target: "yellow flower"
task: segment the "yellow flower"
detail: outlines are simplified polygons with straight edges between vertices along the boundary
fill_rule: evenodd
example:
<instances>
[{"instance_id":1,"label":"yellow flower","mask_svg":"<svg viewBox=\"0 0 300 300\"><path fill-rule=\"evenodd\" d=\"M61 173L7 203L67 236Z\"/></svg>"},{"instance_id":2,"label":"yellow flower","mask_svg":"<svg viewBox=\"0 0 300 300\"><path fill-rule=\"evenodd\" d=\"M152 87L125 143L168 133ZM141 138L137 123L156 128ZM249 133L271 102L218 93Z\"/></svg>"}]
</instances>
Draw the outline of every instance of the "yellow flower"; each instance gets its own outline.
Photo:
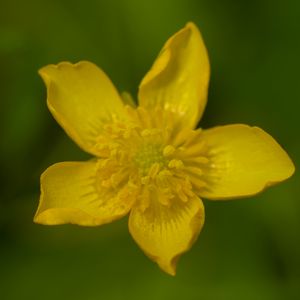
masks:
<instances>
[{"instance_id":1,"label":"yellow flower","mask_svg":"<svg viewBox=\"0 0 300 300\"><path fill-rule=\"evenodd\" d=\"M265 188L288 178L294 173L294 166L287 154L270 135L259 128L240 124L217 127L203 130L195 128L203 113L206 104L210 70L207 52L200 33L194 23L189 23L167 41L155 62L140 84L138 96L139 108L129 103L127 96L122 99L105 73L92 63L84 61L74 64L63 62L57 65L49 65L38 71L47 86L47 104L54 117L67 133L81 148L96 157L86 162L62 162L49 167L41 176L41 197L34 221L41 224L50 225L70 223L85 226L95 226L111 222L129 214L129 230L133 238L146 254L166 272L174 276L178 257L190 248L197 238L204 223L204 207L200 198L223 200L256 194Z\"/></svg>"}]
</instances>

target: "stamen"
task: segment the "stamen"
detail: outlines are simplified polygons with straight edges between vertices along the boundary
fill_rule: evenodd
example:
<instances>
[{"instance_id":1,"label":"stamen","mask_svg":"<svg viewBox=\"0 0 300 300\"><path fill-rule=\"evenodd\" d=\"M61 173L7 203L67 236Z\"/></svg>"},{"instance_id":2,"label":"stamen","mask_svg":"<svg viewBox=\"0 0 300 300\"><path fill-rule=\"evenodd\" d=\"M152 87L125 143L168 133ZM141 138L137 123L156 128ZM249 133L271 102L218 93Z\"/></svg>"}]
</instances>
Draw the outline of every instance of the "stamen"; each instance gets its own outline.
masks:
<instances>
[{"instance_id":1,"label":"stamen","mask_svg":"<svg viewBox=\"0 0 300 300\"><path fill-rule=\"evenodd\" d=\"M157 163L155 163L151 166L149 171L148 176L153 179L154 177L155 179L155 177L159 171L160 167L160 164L156 162Z\"/></svg>"},{"instance_id":2,"label":"stamen","mask_svg":"<svg viewBox=\"0 0 300 300\"><path fill-rule=\"evenodd\" d=\"M169 162L168 167L172 169L174 169L172 168L178 169L182 168L184 166L182 161L177 159L173 159Z\"/></svg>"},{"instance_id":3,"label":"stamen","mask_svg":"<svg viewBox=\"0 0 300 300\"><path fill-rule=\"evenodd\" d=\"M179 130L174 124L176 119L171 112L166 113L159 108L150 112L153 116L143 108L136 108L126 106L127 116L126 123L115 119L104 126L95 146L96 151L101 159L98 164L99 188L125 201L134 196L142 210L146 210L153 201L164 206L169 206L177 200L186 202L198 192L206 186L203 176L209 162L206 146L201 140L201 130L194 131L190 129Z\"/></svg>"},{"instance_id":4,"label":"stamen","mask_svg":"<svg viewBox=\"0 0 300 300\"><path fill-rule=\"evenodd\" d=\"M166 146L163 150L163 154L165 157L169 157L170 156L175 152L175 148L171 145Z\"/></svg>"}]
</instances>

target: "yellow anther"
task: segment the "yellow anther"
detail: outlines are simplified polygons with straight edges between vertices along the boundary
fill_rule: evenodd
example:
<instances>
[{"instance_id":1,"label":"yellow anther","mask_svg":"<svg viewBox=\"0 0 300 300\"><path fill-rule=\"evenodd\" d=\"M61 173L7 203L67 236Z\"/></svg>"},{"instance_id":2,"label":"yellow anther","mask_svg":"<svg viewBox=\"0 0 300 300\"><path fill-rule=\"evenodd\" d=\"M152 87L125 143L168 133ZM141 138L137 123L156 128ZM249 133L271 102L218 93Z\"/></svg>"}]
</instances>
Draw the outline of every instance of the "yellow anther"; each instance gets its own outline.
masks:
<instances>
[{"instance_id":1,"label":"yellow anther","mask_svg":"<svg viewBox=\"0 0 300 300\"><path fill-rule=\"evenodd\" d=\"M180 160L174 159L170 161L168 165L168 167L172 169L173 168L178 169L182 167L183 167L183 162Z\"/></svg>"},{"instance_id":2,"label":"yellow anther","mask_svg":"<svg viewBox=\"0 0 300 300\"><path fill-rule=\"evenodd\" d=\"M150 177L149 176L145 176L141 178L141 182L144 186L145 185L149 184L150 180Z\"/></svg>"},{"instance_id":3,"label":"yellow anther","mask_svg":"<svg viewBox=\"0 0 300 300\"><path fill-rule=\"evenodd\" d=\"M105 180L104 179L101 183L102 186L106 188L111 188L112 184L111 185L111 180L109 179Z\"/></svg>"},{"instance_id":4,"label":"yellow anther","mask_svg":"<svg viewBox=\"0 0 300 300\"><path fill-rule=\"evenodd\" d=\"M186 202L188 201L188 197L187 196L183 191L181 188L177 190L177 193L181 201Z\"/></svg>"},{"instance_id":5,"label":"yellow anther","mask_svg":"<svg viewBox=\"0 0 300 300\"><path fill-rule=\"evenodd\" d=\"M139 197L138 196L139 210L140 208L143 213L149 206L150 204L150 194L148 189L147 188L143 188L143 189Z\"/></svg>"},{"instance_id":6,"label":"yellow anther","mask_svg":"<svg viewBox=\"0 0 300 300\"><path fill-rule=\"evenodd\" d=\"M116 158L118 153L118 149L112 149L110 155L111 153L111 157L113 158Z\"/></svg>"},{"instance_id":7,"label":"yellow anther","mask_svg":"<svg viewBox=\"0 0 300 300\"><path fill-rule=\"evenodd\" d=\"M129 139L131 136L131 130L127 129L129 130L125 130L123 133L124 140L125 139Z\"/></svg>"},{"instance_id":8,"label":"yellow anther","mask_svg":"<svg viewBox=\"0 0 300 300\"><path fill-rule=\"evenodd\" d=\"M167 157L171 155L175 152L175 148L171 145L166 146L163 150L163 154L166 158Z\"/></svg>"},{"instance_id":9,"label":"yellow anther","mask_svg":"<svg viewBox=\"0 0 300 300\"><path fill-rule=\"evenodd\" d=\"M160 172L159 171L159 176L164 177L168 177L172 176L172 172L168 171L170 170L165 169L163 170Z\"/></svg>"},{"instance_id":10,"label":"yellow anther","mask_svg":"<svg viewBox=\"0 0 300 300\"><path fill-rule=\"evenodd\" d=\"M156 135L160 133L160 130L156 128L153 128L149 129L145 129L141 132L141 136L144 137L152 136Z\"/></svg>"},{"instance_id":11,"label":"yellow anther","mask_svg":"<svg viewBox=\"0 0 300 300\"><path fill-rule=\"evenodd\" d=\"M145 137L152 135L151 134L151 129L144 129L141 133L142 136Z\"/></svg>"},{"instance_id":12,"label":"yellow anther","mask_svg":"<svg viewBox=\"0 0 300 300\"><path fill-rule=\"evenodd\" d=\"M154 163L150 168L149 173L148 171L148 176L153 179L156 176L160 169L160 164L158 163Z\"/></svg>"},{"instance_id":13,"label":"yellow anther","mask_svg":"<svg viewBox=\"0 0 300 300\"><path fill-rule=\"evenodd\" d=\"M168 206L167 207L171 205L171 197L168 197L170 196L166 193L162 193L159 198L159 202L164 206Z\"/></svg>"},{"instance_id":14,"label":"yellow anther","mask_svg":"<svg viewBox=\"0 0 300 300\"><path fill-rule=\"evenodd\" d=\"M203 170L199 169L201 168L190 166L189 166L185 168L185 172L186 171L194 175L200 176L203 175Z\"/></svg>"},{"instance_id":15,"label":"yellow anther","mask_svg":"<svg viewBox=\"0 0 300 300\"><path fill-rule=\"evenodd\" d=\"M124 179L126 177L126 173L118 172L119 173L114 173L111 177L111 179L110 179L112 187L116 188Z\"/></svg>"}]
</instances>

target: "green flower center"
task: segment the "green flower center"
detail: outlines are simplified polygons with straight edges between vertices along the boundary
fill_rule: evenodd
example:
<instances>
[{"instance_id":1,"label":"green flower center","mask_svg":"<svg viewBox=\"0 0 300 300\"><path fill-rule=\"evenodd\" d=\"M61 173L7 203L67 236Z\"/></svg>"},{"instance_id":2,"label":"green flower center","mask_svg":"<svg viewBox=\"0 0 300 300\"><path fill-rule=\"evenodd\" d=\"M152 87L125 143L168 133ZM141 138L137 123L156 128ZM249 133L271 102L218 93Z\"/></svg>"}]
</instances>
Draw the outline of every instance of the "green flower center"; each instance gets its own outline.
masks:
<instances>
[{"instance_id":1,"label":"green flower center","mask_svg":"<svg viewBox=\"0 0 300 300\"><path fill-rule=\"evenodd\" d=\"M155 144L145 144L140 147L136 153L133 158L134 163L135 163L143 175L146 175L149 171L152 165L157 163L161 166L159 167L163 167L167 166L168 161L164 155L163 154L163 148L161 145Z\"/></svg>"}]
</instances>

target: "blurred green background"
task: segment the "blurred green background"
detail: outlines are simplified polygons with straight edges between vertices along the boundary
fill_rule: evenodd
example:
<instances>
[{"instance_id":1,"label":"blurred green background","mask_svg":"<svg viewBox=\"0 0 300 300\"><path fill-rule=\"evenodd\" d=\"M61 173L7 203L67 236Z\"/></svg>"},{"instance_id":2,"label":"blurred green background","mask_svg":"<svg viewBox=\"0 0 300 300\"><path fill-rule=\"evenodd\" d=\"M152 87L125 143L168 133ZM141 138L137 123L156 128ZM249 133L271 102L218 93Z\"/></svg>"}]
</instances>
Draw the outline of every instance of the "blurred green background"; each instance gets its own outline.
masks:
<instances>
[{"instance_id":1,"label":"blurred green background","mask_svg":"<svg viewBox=\"0 0 300 300\"><path fill-rule=\"evenodd\" d=\"M93 61L104 69L120 91L126 90L136 95L139 82L150 66L166 39L192 19L202 31L210 56L212 71L208 106L201 124L205 127L239 122L262 127L279 141L285 147L297 166L300 162L299 117L300 21L300 2L291 0L280 1L264 0L243 1L237 0L145 0L78 1L64 0L0 0L0 243L0 299L85 299L173 299L299 299L300 291L300 191L298 174L286 182L250 199L228 202L205 202L207 221L198 241L190 251L180 259L176 278L166 275L140 251L129 235L127 228L127 218L104 227L86 228L68 225L49 227L33 224L32 219L38 203L39 191L39 177L42 171L55 162L87 159L88 155L81 152L56 123L46 108L46 90L36 71L42 66L66 60L74 62L84 59Z\"/></svg>"}]
</instances>

